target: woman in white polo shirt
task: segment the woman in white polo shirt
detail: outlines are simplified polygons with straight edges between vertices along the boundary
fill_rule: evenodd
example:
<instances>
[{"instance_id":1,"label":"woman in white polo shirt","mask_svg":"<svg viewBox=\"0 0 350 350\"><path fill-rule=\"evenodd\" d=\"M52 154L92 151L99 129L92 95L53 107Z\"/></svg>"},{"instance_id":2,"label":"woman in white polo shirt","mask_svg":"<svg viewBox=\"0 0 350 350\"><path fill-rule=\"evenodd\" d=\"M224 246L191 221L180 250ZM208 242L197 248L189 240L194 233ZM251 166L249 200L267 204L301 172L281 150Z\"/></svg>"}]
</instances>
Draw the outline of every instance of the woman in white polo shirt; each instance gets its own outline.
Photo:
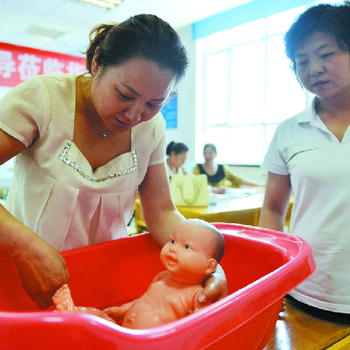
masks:
<instances>
[{"instance_id":1,"label":"woman in white polo shirt","mask_svg":"<svg viewBox=\"0 0 350 350\"><path fill-rule=\"evenodd\" d=\"M350 281L348 272L350 264L350 237L349 233L350 215L350 130L350 4L336 5L323 4L312 7L299 16L286 34L285 39L286 52L298 80L305 89L316 95L310 107L301 113L282 122L278 127L262 165L268 172L265 201L262 209L260 226L282 231L291 192L294 192L294 205L291 217L291 233L305 239L311 246L317 265L315 273L289 294L298 301L317 310L326 310L350 318Z\"/></svg>"}]
</instances>

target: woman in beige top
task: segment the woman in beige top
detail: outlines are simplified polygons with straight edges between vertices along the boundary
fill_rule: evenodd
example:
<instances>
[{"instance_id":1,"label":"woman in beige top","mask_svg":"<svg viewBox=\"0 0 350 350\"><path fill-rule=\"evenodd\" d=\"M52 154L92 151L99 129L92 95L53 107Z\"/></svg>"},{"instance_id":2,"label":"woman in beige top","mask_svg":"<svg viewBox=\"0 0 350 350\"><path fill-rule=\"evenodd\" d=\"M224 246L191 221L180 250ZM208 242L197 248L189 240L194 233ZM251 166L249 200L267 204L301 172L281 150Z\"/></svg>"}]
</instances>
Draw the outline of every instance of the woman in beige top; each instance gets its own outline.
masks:
<instances>
[{"instance_id":1,"label":"woman in beige top","mask_svg":"<svg viewBox=\"0 0 350 350\"><path fill-rule=\"evenodd\" d=\"M188 63L187 53L173 29L164 21L153 15L137 15L118 25L100 25L92 30L90 46L87 51L87 74L78 76L65 74L33 77L12 90L0 102L0 164L16 156L13 182L6 203L6 209L0 205L0 251L10 257L17 267L23 287L42 310L52 304L51 298L57 289L69 281L69 274L64 260L58 252L65 250L127 236L126 226L132 215L136 193L140 196L144 218L151 235L160 248L165 244L174 226L184 219L176 210L171 198L165 164L165 122L159 111L168 100L176 84L184 74ZM226 293L224 276L220 274L205 292L209 299L215 294Z\"/></svg>"}]
</instances>

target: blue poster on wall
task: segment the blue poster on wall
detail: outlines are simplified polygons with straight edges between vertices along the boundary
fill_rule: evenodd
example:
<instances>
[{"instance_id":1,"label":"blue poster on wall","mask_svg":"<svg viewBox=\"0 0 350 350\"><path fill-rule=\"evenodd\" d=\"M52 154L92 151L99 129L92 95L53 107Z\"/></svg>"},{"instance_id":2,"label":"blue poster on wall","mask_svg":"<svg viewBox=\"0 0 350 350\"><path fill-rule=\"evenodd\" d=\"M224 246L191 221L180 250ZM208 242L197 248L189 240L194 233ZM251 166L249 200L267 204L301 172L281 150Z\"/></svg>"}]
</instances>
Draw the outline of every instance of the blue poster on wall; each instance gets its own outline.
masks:
<instances>
[{"instance_id":1,"label":"blue poster on wall","mask_svg":"<svg viewBox=\"0 0 350 350\"><path fill-rule=\"evenodd\" d=\"M177 96L174 96L166 105L165 104L161 110L161 112L166 122L166 129L176 129L177 127Z\"/></svg>"}]
</instances>

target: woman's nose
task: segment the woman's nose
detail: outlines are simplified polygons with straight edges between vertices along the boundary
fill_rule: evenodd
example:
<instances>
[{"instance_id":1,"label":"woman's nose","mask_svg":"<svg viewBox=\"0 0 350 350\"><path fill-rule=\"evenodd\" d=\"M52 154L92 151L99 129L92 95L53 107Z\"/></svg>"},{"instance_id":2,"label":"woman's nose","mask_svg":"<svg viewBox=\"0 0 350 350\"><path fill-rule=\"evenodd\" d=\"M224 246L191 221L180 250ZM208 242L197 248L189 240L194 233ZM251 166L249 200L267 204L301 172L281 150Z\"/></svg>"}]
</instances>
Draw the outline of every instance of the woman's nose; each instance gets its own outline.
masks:
<instances>
[{"instance_id":1,"label":"woman's nose","mask_svg":"<svg viewBox=\"0 0 350 350\"><path fill-rule=\"evenodd\" d=\"M128 119L134 123L136 123L141 120L143 112L142 110L142 106L140 106L136 104L132 104L128 109L126 109L124 113Z\"/></svg>"},{"instance_id":2,"label":"woman's nose","mask_svg":"<svg viewBox=\"0 0 350 350\"><path fill-rule=\"evenodd\" d=\"M324 68L322 64L319 60L311 60L310 63L310 75L313 76L317 76L319 74L324 72Z\"/></svg>"}]
</instances>

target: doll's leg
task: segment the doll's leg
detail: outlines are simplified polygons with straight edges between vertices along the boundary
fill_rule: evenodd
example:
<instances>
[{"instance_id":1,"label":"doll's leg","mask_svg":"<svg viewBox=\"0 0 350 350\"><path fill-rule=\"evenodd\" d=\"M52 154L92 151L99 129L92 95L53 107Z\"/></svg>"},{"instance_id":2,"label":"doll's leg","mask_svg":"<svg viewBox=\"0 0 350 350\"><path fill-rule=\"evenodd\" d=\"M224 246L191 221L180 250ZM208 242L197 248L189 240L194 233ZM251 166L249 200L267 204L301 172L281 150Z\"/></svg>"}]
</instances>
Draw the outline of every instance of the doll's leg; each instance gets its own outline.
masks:
<instances>
[{"instance_id":1,"label":"doll's leg","mask_svg":"<svg viewBox=\"0 0 350 350\"><path fill-rule=\"evenodd\" d=\"M64 284L62 287L57 290L52 298L52 300L56 307L58 311L74 311L75 309L74 303L71 296L71 293L67 284Z\"/></svg>"}]
</instances>

